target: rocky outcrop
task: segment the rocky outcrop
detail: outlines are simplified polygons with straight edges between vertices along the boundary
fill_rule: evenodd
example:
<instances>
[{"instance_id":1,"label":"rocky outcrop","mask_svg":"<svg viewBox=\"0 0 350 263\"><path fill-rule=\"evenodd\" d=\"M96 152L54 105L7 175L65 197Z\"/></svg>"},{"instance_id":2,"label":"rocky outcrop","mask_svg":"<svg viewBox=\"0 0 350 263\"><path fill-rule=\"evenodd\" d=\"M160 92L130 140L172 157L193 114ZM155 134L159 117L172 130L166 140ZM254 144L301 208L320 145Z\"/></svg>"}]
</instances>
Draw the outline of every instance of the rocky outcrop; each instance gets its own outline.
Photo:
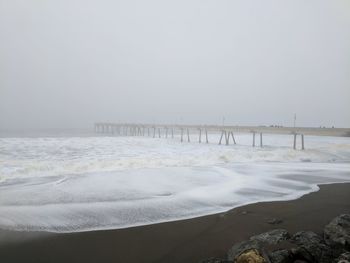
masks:
<instances>
[{"instance_id":1,"label":"rocky outcrop","mask_svg":"<svg viewBox=\"0 0 350 263\"><path fill-rule=\"evenodd\" d=\"M293 260L293 255L290 250L285 249L281 249L283 250L276 250L272 252L270 252L268 256L271 263L293 263L294 259Z\"/></svg>"},{"instance_id":2,"label":"rocky outcrop","mask_svg":"<svg viewBox=\"0 0 350 263\"><path fill-rule=\"evenodd\" d=\"M342 254L335 260L335 263L350 263L350 252L346 252Z\"/></svg>"},{"instance_id":3,"label":"rocky outcrop","mask_svg":"<svg viewBox=\"0 0 350 263\"><path fill-rule=\"evenodd\" d=\"M251 237L250 240L257 241L261 243L270 244L270 245L275 244L277 244L282 241L289 239L290 235L287 230L281 229L276 229Z\"/></svg>"},{"instance_id":4,"label":"rocky outcrop","mask_svg":"<svg viewBox=\"0 0 350 263\"><path fill-rule=\"evenodd\" d=\"M288 239L290 235L286 230L282 229L276 229L271 231L260 234L252 237L247 241L242 242L235 245L228 251L228 260L234 261L242 254L248 251L252 251L253 250L261 256L265 258L266 262L268 258L264 249L264 245L272 245Z\"/></svg>"},{"instance_id":5,"label":"rocky outcrop","mask_svg":"<svg viewBox=\"0 0 350 263\"><path fill-rule=\"evenodd\" d=\"M323 237L311 231L300 231L291 236L286 229L276 229L257 235L253 236L248 240L235 244L227 253L227 259L209 259L201 263L350 263L350 214L343 214L333 219L329 224L325 226ZM283 247L286 243L288 247ZM276 247L281 246L277 250Z\"/></svg>"},{"instance_id":6,"label":"rocky outcrop","mask_svg":"<svg viewBox=\"0 0 350 263\"><path fill-rule=\"evenodd\" d=\"M267 263L267 262L265 258L258 250L254 249L249 249L251 250L247 250L239 255L235 260L235 262L240 263Z\"/></svg>"},{"instance_id":7,"label":"rocky outcrop","mask_svg":"<svg viewBox=\"0 0 350 263\"><path fill-rule=\"evenodd\" d=\"M348 250L350 250L350 215L348 214L343 214L333 219L324 229L324 238L326 243L330 246L334 248Z\"/></svg>"},{"instance_id":8,"label":"rocky outcrop","mask_svg":"<svg viewBox=\"0 0 350 263\"><path fill-rule=\"evenodd\" d=\"M261 255L265 253L262 250L261 243L257 242L259 241L251 240L247 240L249 241L244 241L234 245L228 252L227 255L228 255L227 258L229 261L233 261L238 257L245 252L250 250L254 250L261 254Z\"/></svg>"},{"instance_id":9,"label":"rocky outcrop","mask_svg":"<svg viewBox=\"0 0 350 263\"><path fill-rule=\"evenodd\" d=\"M294 252L295 255L298 255L299 258L306 260L310 262L317 262L324 263L331 262L334 257L331 248L327 246L322 237L313 232L309 231L301 231L292 236L291 242L296 244L298 247Z\"/></svg>"}]
</instances>

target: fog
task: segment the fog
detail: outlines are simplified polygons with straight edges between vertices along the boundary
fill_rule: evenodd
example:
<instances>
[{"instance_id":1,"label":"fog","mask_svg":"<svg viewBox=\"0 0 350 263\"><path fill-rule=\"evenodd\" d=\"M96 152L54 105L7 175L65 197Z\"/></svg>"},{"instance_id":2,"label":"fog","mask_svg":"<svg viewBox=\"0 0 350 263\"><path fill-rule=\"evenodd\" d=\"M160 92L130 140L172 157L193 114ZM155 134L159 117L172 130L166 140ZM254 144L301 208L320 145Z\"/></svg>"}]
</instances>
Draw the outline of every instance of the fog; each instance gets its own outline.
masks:
<instances>
[{"instance_id":1,"label":"fog","mask_svg":"<svg viewBox=\"0 0 350 263\"><path fill-rule=\"evenodd\" d=\"M78 128L91 127L95 121L109 121L166 123L221 124L224 116L225 124L246 125L276 124L291 126L296 113L298 126L323 126L350 127L350 2L346 0L291 0L287 1L233 0L121 1L53 0L49 1L33 0L0 0L0 129L67 128Z\"/></svg>"}]
</instances>

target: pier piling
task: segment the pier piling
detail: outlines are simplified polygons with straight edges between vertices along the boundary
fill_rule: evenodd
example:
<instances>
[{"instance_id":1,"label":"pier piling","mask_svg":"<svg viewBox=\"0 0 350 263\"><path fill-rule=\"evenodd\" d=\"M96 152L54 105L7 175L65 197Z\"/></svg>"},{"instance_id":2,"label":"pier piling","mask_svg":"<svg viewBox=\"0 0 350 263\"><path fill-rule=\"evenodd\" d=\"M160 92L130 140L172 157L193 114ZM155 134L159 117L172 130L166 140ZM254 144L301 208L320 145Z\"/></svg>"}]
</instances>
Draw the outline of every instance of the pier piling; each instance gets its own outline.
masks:
<instances>
[{"instance_id":1,"label":"pier piling","mask_svg":"<svg viewBox=\"0 0 350 263\"><path fill-rule=\"evenodd\" d=\"M98 122L100 123L95 123L93 128L95 133L108 135L131 136L153 136L153 138L162 137L161 132L164 128L164 138L170 138L170 128L171 130L171 138L175 137L175 132L180 130L181 134L181 142L184 142L184 138L187 134L187 142L191 142L190 131L194 131L198 130L198 143L204 142L203 134L205 131L205 142L209 144L208 132L221 133L220 135L218 144L221 145L225 135L225 145L230 145L231 138L234 145L236 143L234 132L243 133L252 133L252 146L256 148L256 134L259 133L260 145L258 146L263 147L263 133L270 134L283 134L287 136L293 135L293 149L305 150L305 135L322 136L337 136L335 137L345 136L349 137L350 133L350 129L346 128L322 128L296 127L279 127L257 126L236 126L202 125L173 125L151 124L129 123L110 123ZM297 138L300 134L300 149L297 145Z\"/></svg>"},{"instance_id":2,"label":"pier piling","mask_svg":"<svg viewBox=\"0 0 350 263\"><path fill-rule=\"evenodd\" d=\"M221 145L222 139L224 135L224 131L222 131L221 136L219 140L219 145Z\"/></svg>"},{"instance_id":3,"label":"pier piling","mask_svg":"<svg viewBox=\"0 0 350 263\"><path fill-rule=\"evenodd\" d=\"M226 145L229 145L229 134L226 130L225 132L225 141Z\"/></svg>"},{"instance_id":4,"label":"pier piling","mask_svg":"<svg viewBox=\"0 0 350 263\"><path fill-rule=\"evenodd\" d=\"M302 148L300 149L304 150L305 149L304 144L304 134L301 134L301 144Z\"/></svg>"},{"instance_id":5,"label":"pier piling","mask_svg":"<svg viewBox=\"0 0 350 263\"><path fill-rule=\"evenodd\" d=\"M233 132L231 132L232 139L234 144L236 144L235 138Z\"/></svg>"}]
</instances>

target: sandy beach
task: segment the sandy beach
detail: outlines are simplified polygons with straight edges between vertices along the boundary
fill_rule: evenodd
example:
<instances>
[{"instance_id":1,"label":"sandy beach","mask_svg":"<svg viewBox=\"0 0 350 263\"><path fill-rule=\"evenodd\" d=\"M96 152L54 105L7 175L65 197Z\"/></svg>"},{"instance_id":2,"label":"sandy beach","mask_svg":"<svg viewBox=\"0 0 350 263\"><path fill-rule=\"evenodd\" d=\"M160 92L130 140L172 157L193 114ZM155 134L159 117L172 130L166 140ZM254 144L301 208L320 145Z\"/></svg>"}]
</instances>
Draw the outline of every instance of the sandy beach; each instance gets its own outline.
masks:
<instances>
[{"instance_id":1,"label":"sandy beach","mask_svg":"<svg viewBox=\"0 0 350 263\"><path fill-rule=\"evenodd\" d=\"M310 230L320 234L324 226L334 217L343 213L350 213L350 184L344 184L320 185L320 191L308 194L299 199L291 201L266 202L247 205L223 213L191 219L124 229L63 234L58 234L39 232L22 232L0 231L0 258L2 262L118 262L197 262L212 256L224 257L227 250L235 243L243 240L253 235L276 228L283 228L292 233L302 230ZM279 225L268 224L270 220L275 218L283 220Z\"/></svg>"}]
</instances>

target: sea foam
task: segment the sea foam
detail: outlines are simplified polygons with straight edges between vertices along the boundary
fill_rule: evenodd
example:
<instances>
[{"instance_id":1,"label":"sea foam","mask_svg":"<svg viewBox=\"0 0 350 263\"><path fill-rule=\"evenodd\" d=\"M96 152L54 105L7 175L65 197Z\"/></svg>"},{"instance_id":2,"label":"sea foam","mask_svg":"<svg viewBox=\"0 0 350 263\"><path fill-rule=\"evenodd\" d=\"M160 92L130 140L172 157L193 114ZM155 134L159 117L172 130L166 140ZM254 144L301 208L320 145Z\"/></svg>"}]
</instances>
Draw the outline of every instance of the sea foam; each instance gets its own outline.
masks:
<instances>
[{"instance_id":1,"label":"sea foam","mask_svg":"<svg viewBox=\"0 0 350 263\"><path fill-rule=\"evenodd\" d=\"M317 184L350 181L350 138L306 137L306 151L292 150L292 136L264 136L264 148L251 147L251 135L236 135L237 145L217 145L219 135L211 133L208 144L196 142L196 136L191 134L191 143L180 143L178 135L175 139L140 137L73 137L51 138L0 138L0 228L16 230L35 231L67 232L122 228L195 217L225 211L244 204L262 201L292 199L318 189Z\"/></svg>"}]
</instances>

